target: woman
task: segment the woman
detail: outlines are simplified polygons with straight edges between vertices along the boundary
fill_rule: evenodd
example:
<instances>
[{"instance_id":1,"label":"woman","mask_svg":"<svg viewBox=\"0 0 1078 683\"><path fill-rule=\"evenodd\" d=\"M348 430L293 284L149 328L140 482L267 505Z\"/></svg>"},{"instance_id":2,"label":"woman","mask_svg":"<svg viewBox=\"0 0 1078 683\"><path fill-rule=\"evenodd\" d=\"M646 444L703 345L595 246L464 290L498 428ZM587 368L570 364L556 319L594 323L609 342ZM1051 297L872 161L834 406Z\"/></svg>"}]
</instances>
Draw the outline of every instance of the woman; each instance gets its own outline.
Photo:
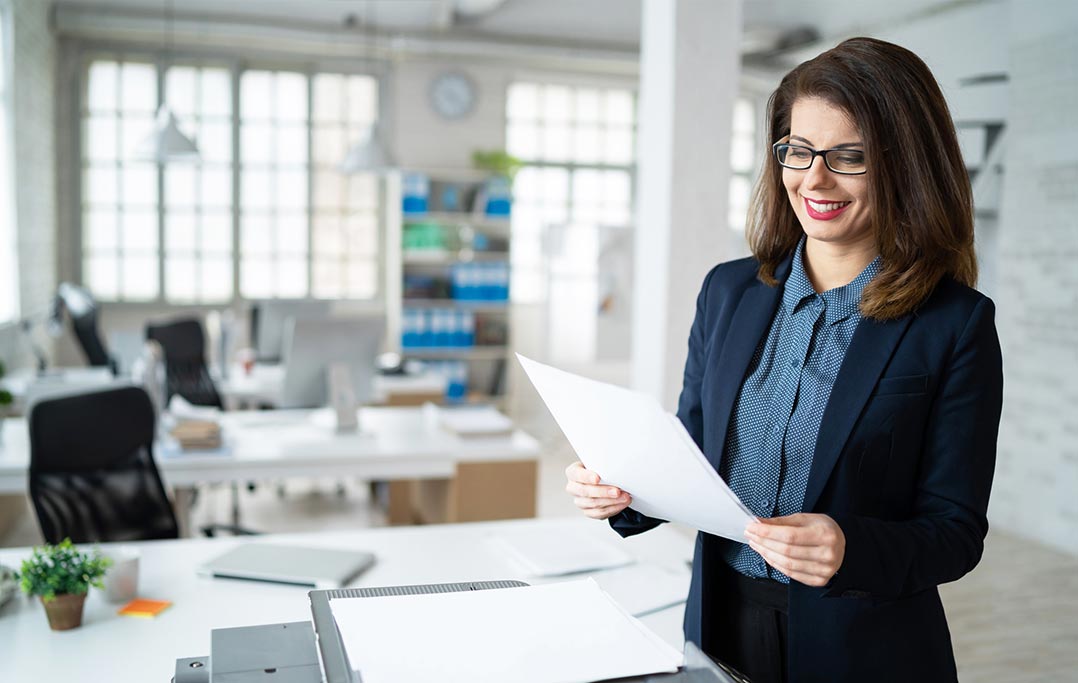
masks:
<instances>
[{"instance_id":1,"label":"woman","mask_svg":"<svg viewBox=\"0 0 1078 683\"><path fill-rule=\"evenodd\" d=\"M784 78L769 102L768 120L773 149L755 191L748 235L754 257L719 265L708 274L698 298L677 414L712 464L761 521L748 526L744 544L699 533L685 621L686 638L758 682L767 681L954 681L957 671L937 586L970 572L981 558L1002 398L1001 357L990 300L972 289L976 279L971 190L946 102L927 66L909 50L878 40L856 37L797 67ZM661 523L632 510L630 494L600 483L600 476L576 463L567 469L567 489L588 516L607 520L624 537Z\"/></svg>"}]
</instances>

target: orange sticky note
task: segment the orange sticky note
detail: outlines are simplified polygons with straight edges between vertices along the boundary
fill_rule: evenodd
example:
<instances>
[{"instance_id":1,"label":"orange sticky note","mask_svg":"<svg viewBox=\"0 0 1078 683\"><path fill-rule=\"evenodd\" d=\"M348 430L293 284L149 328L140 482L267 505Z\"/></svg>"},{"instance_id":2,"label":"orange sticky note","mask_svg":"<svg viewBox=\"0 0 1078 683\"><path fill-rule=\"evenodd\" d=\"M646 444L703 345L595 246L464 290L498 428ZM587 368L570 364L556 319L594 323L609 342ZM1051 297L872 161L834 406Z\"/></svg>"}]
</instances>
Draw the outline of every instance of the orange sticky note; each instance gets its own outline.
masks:
<instances>
[{"instance_id":1,"label":"orange sticky note","mask_svg":"<svg viewBox=\"0 0 1078 683\"><path fill-rule=\"evenodd\" d=\"M144 617L153 617L172 605L171 601L166 601L143 599L135 599L123 606L117 613L120 615Z\"/></svg>"}]
</instances>

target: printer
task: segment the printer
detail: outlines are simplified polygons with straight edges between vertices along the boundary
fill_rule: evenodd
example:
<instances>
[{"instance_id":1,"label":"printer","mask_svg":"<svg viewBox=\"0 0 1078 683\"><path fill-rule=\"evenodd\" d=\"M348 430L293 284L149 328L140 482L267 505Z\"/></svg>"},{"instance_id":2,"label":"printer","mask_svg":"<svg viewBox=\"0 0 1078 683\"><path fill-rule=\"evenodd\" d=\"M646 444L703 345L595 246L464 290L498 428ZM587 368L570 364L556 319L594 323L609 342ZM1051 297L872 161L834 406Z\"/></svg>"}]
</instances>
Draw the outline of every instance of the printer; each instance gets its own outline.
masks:
<instances>
[{"instance_id":1,"label":"printer","mask_svg":"<svg viewBox=\"0 0 1078 683\"><path fill-rule=\"evenodd\" d=\"M211 634L211 653L207 656L177 658L173 683L362 683L362 672L353 670L331 610L330 600L337 598L357 598L465 591L509 589L528 585L519 581L489 581L442 584L325 590L316 590L309 593L312 616L311 622L293 622L243 627L214 629ZM749 683L745 678L713 661L691 643L686 643L683 664L678 672L617 679L622 683Z\"/></svg>"}]
</instances>

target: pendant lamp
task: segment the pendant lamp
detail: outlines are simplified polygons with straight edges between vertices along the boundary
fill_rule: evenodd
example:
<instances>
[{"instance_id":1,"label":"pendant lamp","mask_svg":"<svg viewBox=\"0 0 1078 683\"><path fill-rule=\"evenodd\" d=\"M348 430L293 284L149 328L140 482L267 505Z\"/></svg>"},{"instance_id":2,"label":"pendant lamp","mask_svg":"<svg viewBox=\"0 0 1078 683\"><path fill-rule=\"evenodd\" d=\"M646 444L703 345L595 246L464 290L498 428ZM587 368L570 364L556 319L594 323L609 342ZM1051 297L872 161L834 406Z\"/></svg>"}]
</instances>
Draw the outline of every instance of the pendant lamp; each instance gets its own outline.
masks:
<instances>
[{"instance_id":1,"label":"pendant lamp","mask_svg":"<svg viewBox=\"0 0 1078 683\"><path fill-rule=\"evenodd\" d=\"M136 147L135 154L137 158L161 164L180 162L197 162L200 158L200 153L196 143L179 129L176 117L167 104L162 103L157 112L153 131ZM167 66L171 60L172 46L172 23L173 19L172 0L166 0L165 9L166 39L165 64Z\"/></svg>"},{"instance_id":2,"label":"pendant lamp","mask_svg":"<svg viewBox=\"0 0 1078 683\"><path fill-rule=\"evenodd\" d=\"M352 174L365 172L384 173L392 171L395 166L392 156L388 151L383 143L380 124L376 123L370 127L367 137L350 147L339 167L339 171L344 174ZM363 25L370 28L365 32L364 46L374 54L373 46L376 35L376 28L372 13L363 17Z\"/></svg>"}]
</instances>

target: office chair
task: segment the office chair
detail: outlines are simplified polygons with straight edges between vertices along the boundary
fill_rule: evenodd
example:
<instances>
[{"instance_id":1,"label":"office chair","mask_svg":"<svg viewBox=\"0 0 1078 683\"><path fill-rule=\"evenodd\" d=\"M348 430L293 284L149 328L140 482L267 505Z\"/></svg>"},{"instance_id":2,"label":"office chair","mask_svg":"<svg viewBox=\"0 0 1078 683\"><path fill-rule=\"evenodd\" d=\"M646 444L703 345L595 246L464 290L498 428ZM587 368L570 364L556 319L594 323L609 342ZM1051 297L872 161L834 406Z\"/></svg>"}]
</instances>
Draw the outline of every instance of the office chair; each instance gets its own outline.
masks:
<instances>
[{"instance_id":1,"label":"office chair","mask_svg":"<svg viewBox=\"0 0 1078 683\"><path fill-rule=\"evenodd\" d=\"M52 337L59 337L62 333L62 324L63 310L67 311L77 340L90 366L99 367L109 367L113 374L117 375L117 364L107 351L98 331L98 307L89 290L83 287L64 281L58 287L47 322L47 330Z\"/></svg>"},{"instance_id":2,"label":"office chair","mask_svg":"<svg viewBox=\"0 0 1078 683\"><path fill-rule=\"evenodd\" d=\"M175 393L192 404L223 408L223 402L209 373L205 357L205 339L202 325L197 319L183 319L165 323L151 323L146 326L146 339L158 342L163 350L166 369L166 404Z\"/></svg>"},{"instance_id":3,"label":"office chair","mask_svg":"<svg viewBox=\"0 0 1078 683\"><path fill-rule=\"evenodd\" d=\"M154 462L152 453L155 425L153 408L145 391L136 387L122 387L103 391L43 400L34 406L29 416L31 456L29 475L30 494L44 539L55 544L67 536L77 543L178 538L179 532L177 521Z\"/></svg>"},{"instance_id":4,"label":"office chair","mask_svg":"<svg viewBox=\"0 0 1078 683\"><path fill-rule=\"evenodd\" d=\"M179 528L172 505L165 491L153 457L155 415L149 396L140 387L127 386L44 400L34 406L29 417L31 455L29 473L30 494L43 536L48 543L57 543L68 536L76 543L171 539L179 537ZM200 529L208 537L221 529L240 536L255 533L235 526L214 524Z\"/></svg>"}]
</instances>

